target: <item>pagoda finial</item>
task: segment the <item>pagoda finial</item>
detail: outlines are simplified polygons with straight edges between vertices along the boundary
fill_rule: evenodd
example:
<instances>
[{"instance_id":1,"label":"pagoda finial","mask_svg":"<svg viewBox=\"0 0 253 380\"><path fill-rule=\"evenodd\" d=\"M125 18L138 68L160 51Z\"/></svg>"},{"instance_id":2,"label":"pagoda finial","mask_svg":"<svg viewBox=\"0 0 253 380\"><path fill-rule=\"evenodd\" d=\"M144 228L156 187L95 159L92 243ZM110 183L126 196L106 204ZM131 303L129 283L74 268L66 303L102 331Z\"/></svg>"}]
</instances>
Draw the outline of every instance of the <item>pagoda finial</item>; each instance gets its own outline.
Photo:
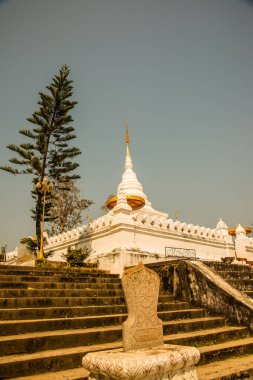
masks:
<instances>
[{"instance_id":1,"label":"pagoda finial","mask_svg":"<svg viewBox=\"0 0 253 380\"><path fill-rule=\"evenodd\" d=\"M130 143L128 129L128 121L126 118L125 125L125 141L127 145Z\"/></svg>"},{"instance_id":2,"label":"pagoda finial","mask_svg":"<svg viewBox=\"0 0 253 380\"><path fill-rule=\"evenodd\" d=\"M125 141L127 148L127 156L130 156L129 147L130 140L129 138L128 125L128 121L126 118L125 127Z\"/></svg>"}]
</instances>

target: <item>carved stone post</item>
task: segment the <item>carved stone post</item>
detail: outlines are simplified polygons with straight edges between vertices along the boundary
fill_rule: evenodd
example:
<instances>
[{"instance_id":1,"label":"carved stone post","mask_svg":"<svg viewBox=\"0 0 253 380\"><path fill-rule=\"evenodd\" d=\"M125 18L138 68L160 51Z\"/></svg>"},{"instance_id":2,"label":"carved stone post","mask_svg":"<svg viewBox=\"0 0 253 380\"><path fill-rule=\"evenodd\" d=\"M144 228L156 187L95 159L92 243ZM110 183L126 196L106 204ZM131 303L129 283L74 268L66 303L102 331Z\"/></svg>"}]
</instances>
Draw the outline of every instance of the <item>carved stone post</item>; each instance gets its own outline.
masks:
<instances>
[{"instance_id":1,"label":"carved stone post","mask_svg":"<svg viewBox=\"0 0 253 380\"><path fill-rule=\"evenodd\" d=\"M155 272L147 268L142 263L124 272L122 282L129 314L127 321L123 323L123 350L101 351L87 354L83 359L83 366L91 372L89 380L110 380L114 379L125 380L197 380L197 375L195 367L199 360L200 356L199 351L195 348L163 344L162 323L157 316L157 306L159 290L159 277Z\"/></svg>"}]
</instances>

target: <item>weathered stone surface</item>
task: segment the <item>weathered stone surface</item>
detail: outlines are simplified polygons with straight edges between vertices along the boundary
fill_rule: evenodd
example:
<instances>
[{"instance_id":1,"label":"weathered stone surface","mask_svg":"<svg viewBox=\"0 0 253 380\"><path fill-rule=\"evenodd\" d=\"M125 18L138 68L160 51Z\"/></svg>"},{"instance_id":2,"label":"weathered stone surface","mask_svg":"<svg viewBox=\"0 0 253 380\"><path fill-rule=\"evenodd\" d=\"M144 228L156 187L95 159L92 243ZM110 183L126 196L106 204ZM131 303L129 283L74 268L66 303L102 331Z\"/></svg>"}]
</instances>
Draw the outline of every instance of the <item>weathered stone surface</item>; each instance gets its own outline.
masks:
<instances>
[{"instance_id":1,"label":"weathered stone surface","mask_svg":"<svg viewBox=\"0 0 253 380\"><path fill-rule=\"evenodd\" d=\"M217 313L222 313L229 321L247 325L253 332L253 300L231 286L222 278L214 272L203 263L198 261L192 261L190 262L186 262L188 272L189 284L191 291L192 298L196 304L204 306Z\"/></svg>"},{"instance_id":2,"label":"weathered stone surface","mask_svg":"<svg viewBox=\"0 0 253 380\"><path fill-rule=\"evenodd\" d=\"M164 346L152 349L144 350L140 350L136 352L110 351L103 351L87 354L83 359L83 366L91 372L89 379L92 380L112 379L127 380L138 380L142 379L151 380L197 380L197 374L194 365L198 363L200 356L199 351L195 348L181 346L165 345Z\"/></svg>"},{"instance_id":3,"label":"weathered stone surface","mask_svg":"<svg viewBox=\"0 0 253 380\"><path fill-rule=\"evenodd\" d=\"M226 264L219 262L214 263L210 262L207 267L202 261L188 260L180 260L179 262L171 261L146 265L157 272L163 280L170 281L170 286L169 290L177 300L182 300L195 303L197 305L207 308L211 311L221 315L225 317L229 323L237 323L245 325L253 331L253 300L232 286L209 267L219 270L230 269L236 268L250 276L253 272L248 265ZM235 273L232 272L230 279L235 279ZM173 278L167 278L172 274ZM166 278L162 276L167 273ZM246 293L250 294L249 289Z\"/></svg>"},{"instance_id":4,"label":"weathered stone surface","mask_svg":"<svg viewBox=\"0 0 253 380\"><path fill-rule=\"evenodd\" d=\"M137 266L129 269L125 271L122 277L122 283L125 295L128 311L128 319L123 324L123 350L126 351L151 348L163 345L163 336L162 321L157 316L157 307L159 291L159 286L160 282L159 277L155 272L147 268L142 263Z\"/></svg>"}]
</instances>

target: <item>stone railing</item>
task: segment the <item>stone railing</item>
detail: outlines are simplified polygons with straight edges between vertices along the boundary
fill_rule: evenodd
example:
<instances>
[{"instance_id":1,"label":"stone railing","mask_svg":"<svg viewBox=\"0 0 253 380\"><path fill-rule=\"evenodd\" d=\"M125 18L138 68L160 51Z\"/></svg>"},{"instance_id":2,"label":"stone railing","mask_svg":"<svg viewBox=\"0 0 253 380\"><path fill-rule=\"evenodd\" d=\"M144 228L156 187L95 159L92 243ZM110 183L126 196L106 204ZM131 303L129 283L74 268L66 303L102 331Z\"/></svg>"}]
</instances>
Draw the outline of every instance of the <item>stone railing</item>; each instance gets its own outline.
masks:
<instances>
[{"instance_id":1,"label":"stone railing","mask_svg":"<svg viewBox=\"0 0 253 380\"><path fill-rule=\"evenodd\" d=\"M133 218L136 227L137 226L151 228L170 232L174 234L185 236L193 237L211 240L216 241L224 242L224 237L228 235L228 232L225 233L224 230L220 230L208 228L201 226L196 226L192 224L183 223L179 221L174 221L171 219L167 219L162 217L145 214L139 214Z\"/></svg>"},{"instance_id":2,"label":"stone railing","mask_svg":"<svg viewBox=\"0 0 253 380\"><path fill-rule=\"evenodd\" d=\"M99 231L108 228L111 224L111 217L107 215L105 216L97 219L88 225L84 225L55 236L49 237L46 240L46 247L48 248L53 246L56 245L64 243L71 243L71 242L81 238L87 236L96 231Z\"/></svg>"},{"instance_id":3,"label":"stone railing","mask_svg":"<svg viewBox=\"0 0 253 380\"><path fill-rule=\"evenodd\" d=\"M162 288L165 293L170 293L175 299L180 300L187 301L193 304L207 308L211 312L223 315L229 322L243 324L248 326L253 332L253 300L234 288L222 278L203 263L199 261L184 259L179 259L168 262L164 262L149 264L145 265L154 270L160 276Z\"/></svg>"},{"instance_id":4,"label":"stone railing","mask_svg":"<svg viewBox=\"0 0 253 380\"><path fill-rule=\"evenodd\" d=\"M221 230L213 229L191 224L183 223L179 221L172 221L174 220L146 213L148 214L138 214L132 217L134 227L144 227L171 233L185 237L201 239L212 241L224 242L225 238L228 234ZM69 243L73 242L92 233L101 231L111 226L114 217L110 213L97 219L90 224L82 226L52 237L47 238L47 248L60 244L68 242Z\"/></svg>"}]
</instances>

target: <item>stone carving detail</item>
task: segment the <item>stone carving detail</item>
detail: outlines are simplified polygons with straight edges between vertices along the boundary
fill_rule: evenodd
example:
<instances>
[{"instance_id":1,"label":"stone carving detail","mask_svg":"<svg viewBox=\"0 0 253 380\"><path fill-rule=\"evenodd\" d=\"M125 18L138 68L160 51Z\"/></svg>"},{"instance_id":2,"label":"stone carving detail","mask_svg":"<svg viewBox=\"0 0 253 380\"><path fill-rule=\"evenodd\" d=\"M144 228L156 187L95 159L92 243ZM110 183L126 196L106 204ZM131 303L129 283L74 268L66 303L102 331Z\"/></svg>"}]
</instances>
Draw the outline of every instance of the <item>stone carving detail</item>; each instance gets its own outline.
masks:
<instances>
[{"instance_id":1,"label":"stone carving detail","mask_svg":"<svg viewBox=\"0 0 253 380\"><path fill-rule=\"evenodd\" d=\"M126 351L151 348L154 347L163 345L163 336L162 321L157 316L157 307L159 291L159 286L160 280L158 275L153 271L147 268L142 263L137 266L129 269L125 271L122 277L122 283L125 295L128 311L128 319L123 324L123 350Z\"/></svg>"},{"instance_id":2,"label":"stone carving detail","mask_svg":"<svg viewBox=\"0 0 253 380\"><path fill-rule=\"evenodd\" d=\"M157 349L149 350L141 350L137 352L127 352L107 351L87 354L83 359L83 366L89 370L92 374L90 379L107 379L134 380L143 379L156 380L161 379L176 380L197 380L197 374L194 365L198 363L200 356L198 349L187 347L183 347L171 345L165 345ZM100 374L102 376L96 376L96 374Z\"/></svg>"}]
</instances>

